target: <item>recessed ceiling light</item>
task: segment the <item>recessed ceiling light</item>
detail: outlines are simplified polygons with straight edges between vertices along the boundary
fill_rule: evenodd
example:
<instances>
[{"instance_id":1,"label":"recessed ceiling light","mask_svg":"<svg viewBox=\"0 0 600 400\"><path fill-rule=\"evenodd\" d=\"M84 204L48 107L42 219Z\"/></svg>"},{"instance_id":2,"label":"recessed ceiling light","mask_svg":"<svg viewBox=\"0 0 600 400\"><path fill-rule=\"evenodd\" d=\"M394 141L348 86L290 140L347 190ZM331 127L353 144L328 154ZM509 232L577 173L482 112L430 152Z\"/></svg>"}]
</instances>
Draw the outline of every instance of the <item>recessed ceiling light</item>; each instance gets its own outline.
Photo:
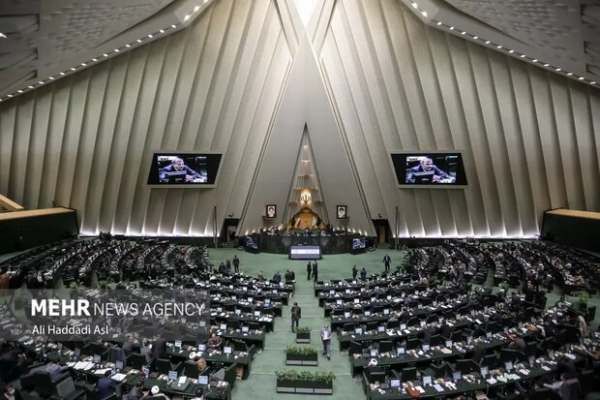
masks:
<instances>
[{"instance_id":1,"label":"recessed ceiling light","mask_svg":"<svg viewBox=\"0 0 600 400\"><path fill-rule=\"evenodd\" d=\"M549 67L550 66L547 62L546 64L545 62L544 67Z\"/></svg>"},{"instance_id":2,"label":"recessed ceiling light","mask_svg":"<svg viewBox=\"0 0 600 400\"><path fill-rule=\"evenodd\" d=\"M103 54L104 57L108 57L109 56L108 53L103 53Z\"/></svg>"},{"instance_id":3,"label":"recessed ceiling light","mask_svg":"<svg viewBox=\"0 0 600 400\"><path fill-rule=\"evenodd\" d=\"M533 59L532 61L533 63L537 63L538 61L538 59Z\"/></svg>"},{"instance_id":4,"label":"recessed ceiling light","mask_svg":"<svg viewBox=\"0 0 600 400\"><path fill-rule=\"evenodd\" d=\"M79 64L84 67L88 65L84 62L84 63Z\"/></svg>"},{"instance_id":5,"label":"recessed ceiling light","mask_svg":"<svg viewBox=\"0 0 600 400\"><path fill-rule=\"evenodd\" d=\"M165 31L164 29L160 29L159 31L162 35L163 33L164 35Z\"/></svg>"},{"instance_id":6,"label":"recessed ceiling light","mask_svg":"<svg viewBox=\"0 0 600 400\"><path fill-rule=\"evenodd\" d=\"M508 51L510 52L508 53L513 54L514 52L514 50L512 49Z\"/></svg>"},{"instance_id":7,"label":"recessed ceiling light","mask_svg":"<svg viewBox=\"0 0 600 400\"><path fill-rule=\"evenodd\" d=\"M411 6L416 9L418 8L418 7L417 3L413 2L411 2Z\"/></svg>"},{"instance_id":8,"label":"recessed ceiling light","mask_svg":"<svg viewBox=\"0 0 600 400\"><path fill-rule=\"evenodd\" d=\"M492 42L490 40L486 40L485 43L486 44L488 45Z\"/></svg>"},{"instance_id":9,"label":"recessed ceiling light","mask_svg":"<svg viewBox=\"0 0 600 400\"><path fill-rule=\"evenodd\" d=\"M39 86L40 85L43 85L44 83L44 81L38 81Z\"/></svg>"},{"instance_id":10,"label":"recessed ceiling light","mask_svg":"<svg viewBox=\"0 0 600 400\"><path fill-rule=\"evenodd\" d=\"M23 93L23 91L24 90L20 89L16 92L21 93Z\"/></svg>"},{"instance_id":11,"label":"recessed ceiling light","mask_svg":"<svg viewBox=\"0 0 600 400\"><path fill-rule=\"evenodd\" d=\"M71 71L75 71L77 69L75 67L71 67L70 69Z\"/></svg>"},{"instance_id":12,"label":"recessed ceiling light","mask_svg":"<svg viewBox=\"0 0 600 400\"><path fill-rule=\"evenodd\" d=\"M172 27L171 28L175 29L176 27L176 25L174 24L170 26Z\"/></svg>"},{"instance_id":13,"label":"recessed ceiling light","mask_svg":"<svg viewBox=\"0 0 600 400\"><path fill-rule=\"evenodd\" d=\"M147 37L149 38L153 38L153 34L148 34Z\"/></svg>"},{"instance_id":14,"label":"recessed ceiling light","mask_svg":"<svg viewBox=\"0 0 600 400\"><path fill-rule=\"evenodd\" d=\"M524 54L521 54L520 57L523 58L528 57Z\"/></svg>"},{"instance_id":15,"label":"recessed ceiling light","mask_svg":"<svg viewBox=\"0 0 600 400\"><path fill-rule=\"evenodd\" d=\"M467 32L466 31L462 31L461 34L462 35L466 35Z\"/></svg>"},{"instance_id":16,"label":"recessed ceiling light","mask_svg":"<svg viewBox=\"0 0 600 400\"><path fill-rule=\"evenodd\" d=\"M501 45L497 45L497 47L496 45L497 49L501 49L504 47Z\"/></svg>"},{"instance_id":17,"label":"recessed ceiling light","mask_svg":"<svg viewBox=\"0 0 600 400\"><path fill-rule=\"evenodd\" d=\"M440 22L439 20L437 23L437 26L441 26L442 24L441 20Z\"/></svg>"},{"instance_id":18,"label":"recessed ceiling light","mask_svg":"<svg viewBox=\"0 0 600 400\"><path fill-rule=\"evenodd\" d=\"M138 44L139 43L142 43L142 39L137 39Z\"/></svg>"},{"instance_id":19,"label":"recessed ceiling light","mask_svg":"<svg viewBox=\"0 0 600 400\"><path fill-rule=\"evenodd\" d=\"M52 76L49 77L50 80L54 80L55 78Z\"/></svg>"},{"instance_id":20,"label":"recessed ceiling light","mask_svg":"<svg viewBox=\"0 0 600 400\"><path fill-rule=\"evenodd\" d=\"M590 81L590 84L595 85L598 83L596 81L592 81L591 83Z\"/></svg>"},{"instance_id":21,"label":"recessed ceiling light","mask_svg":"<svg viewBox=\"0 0 600 400\"><path fill-rule=\"evenodd\" d=\"M121 51L117 48L115 48L114 51L116 53L120 52Z\"/></svg>"},{"instance_id":22,"label":"recessed ceiling light","mask_svg":"<svg viewBox=\"0 0 600 400\"><path fill-rule=\"evenodd\" d=\"M203 2L205 5L208 1L209 0L203 0Z\"/></svg>"},{"instance_id":23,"label":"recessed ceiling light","mask_svg":"<svg viewBox=\"0 0 600 400\"><path fill-rule=\"evenodd\" d=\"M7 38L7 36L3 33L0 32L0 38Z\"/></svg>"},{"instance_id":24,"label":"recessed ceiling light","mask_svg":"<svg viewBox=\"0 0 600 400\"><path fill-rule=\"evenodd\" d=\"M476 35L474 36L473 37L474 40L478 40L479 38L480 37Z\"/></svg>"},{"instance_id":25,"label":"recessed ceiling light","mask_svg":"<svg viewBox=\"0 0 600 400\"><path fill-rule=\"evenodd\" d=\"M586 79L584 77L580 77L578 78L580 81Z\"/></svg>"},{"instance_id":26,"label":"recessed ceiling light","mask_svg":"<svg viewBox=\"0 0 600 400\"><path fill-rule=\"evenodd\" d=\"M567 73L567 76L573 76L573 74L574 73L571 72Z\"/></svg>"},{"instance_id":27,"label":"recessed ceiling light","mask_svg":"<svg viewBox=\"0 0 600 400\"><path fill-rule=\"evenodd\" d=\"M131 43L130 45L129 43L125 45L126 48L130 48L131 47Z\"/></svg>"},{"instance_id":28,"label":"recessed ceiling light","mask_svg":"<svg viewBox=\"0 0 600 400\"><path fill-rule=\"evenodd\" d=\"M29 89L33 89L35 87L31 85L28 86Z\"/></svg>"},{"instance_id":29,"label":"recessed ceiling light","mask_svg":"<svg viewBox=\"0 0 600 400\"><path fill-rule=\"evenodd\" d=\"M92 58L93 63L94 62L97 62L99 60L96 58Z\"/></svg>"},{"instance_id":30,"label":"recessed ceiling light","mask_svg":"<svg viewBox=\"0 0 600 400\"><path fill-rule=\"evenodd\" d=\"M184 16L184 21L185 21L189 20L190 16L189 14L188 14Z\"/></svg>"},{"instance_id":31,"label":"recessed ceiling light","mask_svg":"<svg viewBox=\"0 0 600 400\"><path fill-rule=\"evenodd\" d=\"M200 6L196 5L193 9L193 12L196 12L200 10Z\"/></svg>"},{"instance_id":32,"label":"recessed ceiling light","mask_svg":"<svg viewBox=\"0 0 600 400\"><path fill-rule=\"evenodd\" d=\"M428 15L427 11L423 10L422 12L421 10L421 13L423 17L427 17Z\"/></svg>"},{"instance_id":33,"label":"recessed ceiling light","mask_svg":"<svg viewBox=\"0 0 600 400\"><path fill-rule=\"evenodd\" d=\"M14 96L12 94L8 94L7 97L11 98Z\"/></svg>"},{"instance_id":34,"label":"recessed ceiling light","mask_svg":"<svg viewBox=\"0 0 600 400\"><path fill-rule=\"evenodd\" d=\"M65 72L60 72L60 75L63 76L65 75Z\"/></svg>"},{"instance_id":35,"label":"recessed ceiling light","mask_svg":"<svg viewBox=\"0 0 600 400\"><path fill-rule=\"evenodd\" d=\"M560 72L562 69L559 67L555 69L556 72Z\"/></svg>"}]
</instances>

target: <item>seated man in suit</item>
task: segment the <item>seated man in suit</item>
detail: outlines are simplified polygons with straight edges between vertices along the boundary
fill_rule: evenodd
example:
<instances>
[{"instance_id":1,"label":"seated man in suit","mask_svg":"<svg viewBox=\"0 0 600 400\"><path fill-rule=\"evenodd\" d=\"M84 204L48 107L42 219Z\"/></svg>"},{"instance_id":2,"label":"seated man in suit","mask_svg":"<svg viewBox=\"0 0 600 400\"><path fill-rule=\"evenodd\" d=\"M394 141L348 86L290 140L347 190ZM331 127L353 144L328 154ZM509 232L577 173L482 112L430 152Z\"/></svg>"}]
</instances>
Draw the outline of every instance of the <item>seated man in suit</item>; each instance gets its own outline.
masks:
<instances>
[{"instance_id":1,"label":"seated man in suit","mask_svg":"<svg viewBox=\"0 0 600 400\"><path fill-rule=\"evenodd\" d=\"M161 391L160 390L158 386L153 386L150 391L149 395L143 397L142 400L170 400L170 398L164 394L159 392Z\"/></svg>"},{"instance_id":2,"label":"seated man in suit","mask_svg":"<svg viewBox=\"0 0 600 400\"><path fill-rule=\"evenodd\" d=\"M203 178L202 175L197 172L185 164L183 159L176 157L172 159L171 164L165 167L160 169L159 176L161 182L170 182L170 176L175 176L178 172L185 176L184 182L189 183Z\"/></svg>"},{"instance_id":3,"label":"seated man in suit","mask_svg":"<svg viewBox=\"0 0 600 400\"><path fill-rule=\"evenodd\" d=\"M16 400L16 396L15 389L12 385L7 385L2 388L1 393L2 393L0 399L3 400Z\"/></svg>"},{"instance_id":4,"label":"seated man in suit","mask_svg":"<svg viewBox=\"0 0 600 400\"><path fill-rule=\"evenodd\" d=\"M406 182L409 183L426 183L422 181L426 179L428 183L436 183L442 180L449 180L450 182L454 182L455 178L451 176L433 164L433 160L428 157L421 157L419 165L418 165L409 169L407 173Z\"/></svg>"},{"instance_id":5,"label":"seated man in suit","mask_svg":"<svg viewBox=\"0 0 600 400\"><path fill-rule=\"evenodd\" d=\"M114 393L115 389L115 383L111 380L110 375L111 377L111 371L106 371L104 377L99 379L96 385L97 394L99 399L103 399Z\"/></svg>"},{"instance_id":6,"label":"seated man in suit","mask_svg":"<svg viewBox=\"0 0 600 400\"><path fill-rule=\"evenodd\" d=\"M217 334L213 332L208 340L208 347L212 349L216 349L220 348L222 344L222 340L221 337L216 335Z\"/></svg>"}]
</instances>

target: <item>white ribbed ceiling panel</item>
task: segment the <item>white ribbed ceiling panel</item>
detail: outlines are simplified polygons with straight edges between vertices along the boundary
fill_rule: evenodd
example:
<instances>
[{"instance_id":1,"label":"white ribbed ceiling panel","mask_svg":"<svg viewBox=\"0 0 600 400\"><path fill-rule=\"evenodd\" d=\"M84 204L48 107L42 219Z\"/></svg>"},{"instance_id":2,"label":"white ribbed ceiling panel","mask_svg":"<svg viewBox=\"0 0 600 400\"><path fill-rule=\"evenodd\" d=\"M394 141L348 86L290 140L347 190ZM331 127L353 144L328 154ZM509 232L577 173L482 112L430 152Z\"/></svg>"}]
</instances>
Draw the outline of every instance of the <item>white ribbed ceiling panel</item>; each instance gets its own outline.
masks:
<instances>
[{"instance_id":1,"label":"white ribbed ceiling panel","mask_svg":"<svg viewBox=\"0 0 600 400\"><path fill-rule=\"evenodd\" d=\"M336 4L322 50L319 55L332 97L335 101L372 215L385 215L393 224L396 206L401 211L398 232L401 236L527 236L537 234L542 210L555 207L600 210L600 91L425 25L403 2L384 0L340 0ZM388 158L390 152L397 150L435 150L464 149L469 185L465 190L398 189Z\"/></svg>"},{"instance_id":2,"label":"white ribbed ceiling panel","mask_svg":"<svg viewBox=\"0 0 600 400\"><path fill-rule=\"evenodd\" d=\"M187 29L0 104L0 190L29 208L48 207L54 203L78 209L83 233L106 231L117 233L157 235L213 235L216 207L218 221L227 215L239 216L248 192L253 172L286 75L292 60L275 4L268 0L239 1L221 0L214 3ZM225 153L220 173L220 184L216 190L149 189L145 184L152 151L160 149L213 151Z\"/></svg>"}]
</instances>

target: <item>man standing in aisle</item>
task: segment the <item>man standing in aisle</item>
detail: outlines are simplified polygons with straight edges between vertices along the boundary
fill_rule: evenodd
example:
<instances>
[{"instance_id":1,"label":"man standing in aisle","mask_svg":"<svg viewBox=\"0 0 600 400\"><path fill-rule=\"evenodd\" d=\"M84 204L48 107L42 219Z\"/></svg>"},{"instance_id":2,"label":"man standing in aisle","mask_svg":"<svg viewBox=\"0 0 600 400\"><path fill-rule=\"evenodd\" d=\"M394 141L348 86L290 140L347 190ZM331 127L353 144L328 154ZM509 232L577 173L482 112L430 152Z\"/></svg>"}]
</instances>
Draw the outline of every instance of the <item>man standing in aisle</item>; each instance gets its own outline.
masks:
<instances>
[{"instance_id":1,"label":"man standing in aisle","mask_svg":"<svg viewBox=\"0 0 600 400\"><path fill-rule=\"evenodd\" d=\"M314 261L312 267L312 272L314 283L317 283L318 279L318 266L317 261Z\"/></svg>"},{"instance_id":2,"label":"man standing in aisle","mask_svg":"<svg viewBox=\"0 0 600 400\"><path fill-rule=\"evenodd\" d=\"M291 309L291 326L292 332L295 332L295 329L297 329L299 325L299 321L301 317L301 308L299 307L297 302L294 302L294 304Z\"/></svg>"},{"instance_id":3,"label":"man standing in aisle","mask_svg":"<svg viewBox=\"0 0 600 400\"><path fill-rule=\"evenodd\" d=\"M310 260L307 265L307 280L309 280L310 282L311 278L312 266Z\"/></svg>"},{"instance_id":4,"label":"man standing in aisle","mask_svg":"<svg viewBox=\"0 0 600 400\"><path fill-rule=\"evenodd\" d=\"M389 273L390 271L391 263L391 259L389 255L387 254L386 254L383 259L384 264L385 268L385 273Z\"/></svg>"},{"instance_id":5,"label":"man standing in aisle","mask_svg":"<svg viewBox=\"0 0 600 400\"><path fill-rule=\"evenodd\" d=\"M330 360L331 352L331 336L332 336L330 328L326 324L321 330L321 331L320 335L322 340L323 346L323 354L325 357L326 355L328 360Z\"/></svg>"},{"instance_id":6,"label":"man standing in aisle","mask_svg":"<svg viewBox=\"0 0 600 400\"><path fill-rule=\"evenodd\" d=\"M235 256L234 254L233 263L234 267L234 271L235 273L239 273L239 269L240 261L236 254Z\"/></svg>"}]
</instances>

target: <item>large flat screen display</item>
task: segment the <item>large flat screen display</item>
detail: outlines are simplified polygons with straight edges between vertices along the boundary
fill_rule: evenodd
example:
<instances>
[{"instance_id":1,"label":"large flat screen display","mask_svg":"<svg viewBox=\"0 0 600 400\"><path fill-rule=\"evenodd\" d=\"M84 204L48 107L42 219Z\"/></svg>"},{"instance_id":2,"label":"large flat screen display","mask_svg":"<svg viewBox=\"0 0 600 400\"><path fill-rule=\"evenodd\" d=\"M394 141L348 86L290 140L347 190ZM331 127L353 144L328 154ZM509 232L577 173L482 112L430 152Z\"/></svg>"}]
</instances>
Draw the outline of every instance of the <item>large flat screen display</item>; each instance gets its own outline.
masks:
<instances>
[{"instance_id":1,"label":"large flat screen display","mask_svg":"<svg viewBox=\"0 0 600 400\"><path fill-rule=\"evenodd\" d=\"M426 152L421 153L391 153L392 161L399 185L409 187L447 188L456 187L463 187L467 185L467 181L464 167L462 154L459 152Z\"/></svg>"},{"instance_id":2,"label":"large flat screen display","mask_svg":"<svg viewBox=\"0 0 600 400\"><path fill-rule=\"evenodd\" d=\"M211 153L158 152L153 154L148 180L148 185L155 187L215 187L221 160L223 154Z\"/></svg>"}]
</instances>

